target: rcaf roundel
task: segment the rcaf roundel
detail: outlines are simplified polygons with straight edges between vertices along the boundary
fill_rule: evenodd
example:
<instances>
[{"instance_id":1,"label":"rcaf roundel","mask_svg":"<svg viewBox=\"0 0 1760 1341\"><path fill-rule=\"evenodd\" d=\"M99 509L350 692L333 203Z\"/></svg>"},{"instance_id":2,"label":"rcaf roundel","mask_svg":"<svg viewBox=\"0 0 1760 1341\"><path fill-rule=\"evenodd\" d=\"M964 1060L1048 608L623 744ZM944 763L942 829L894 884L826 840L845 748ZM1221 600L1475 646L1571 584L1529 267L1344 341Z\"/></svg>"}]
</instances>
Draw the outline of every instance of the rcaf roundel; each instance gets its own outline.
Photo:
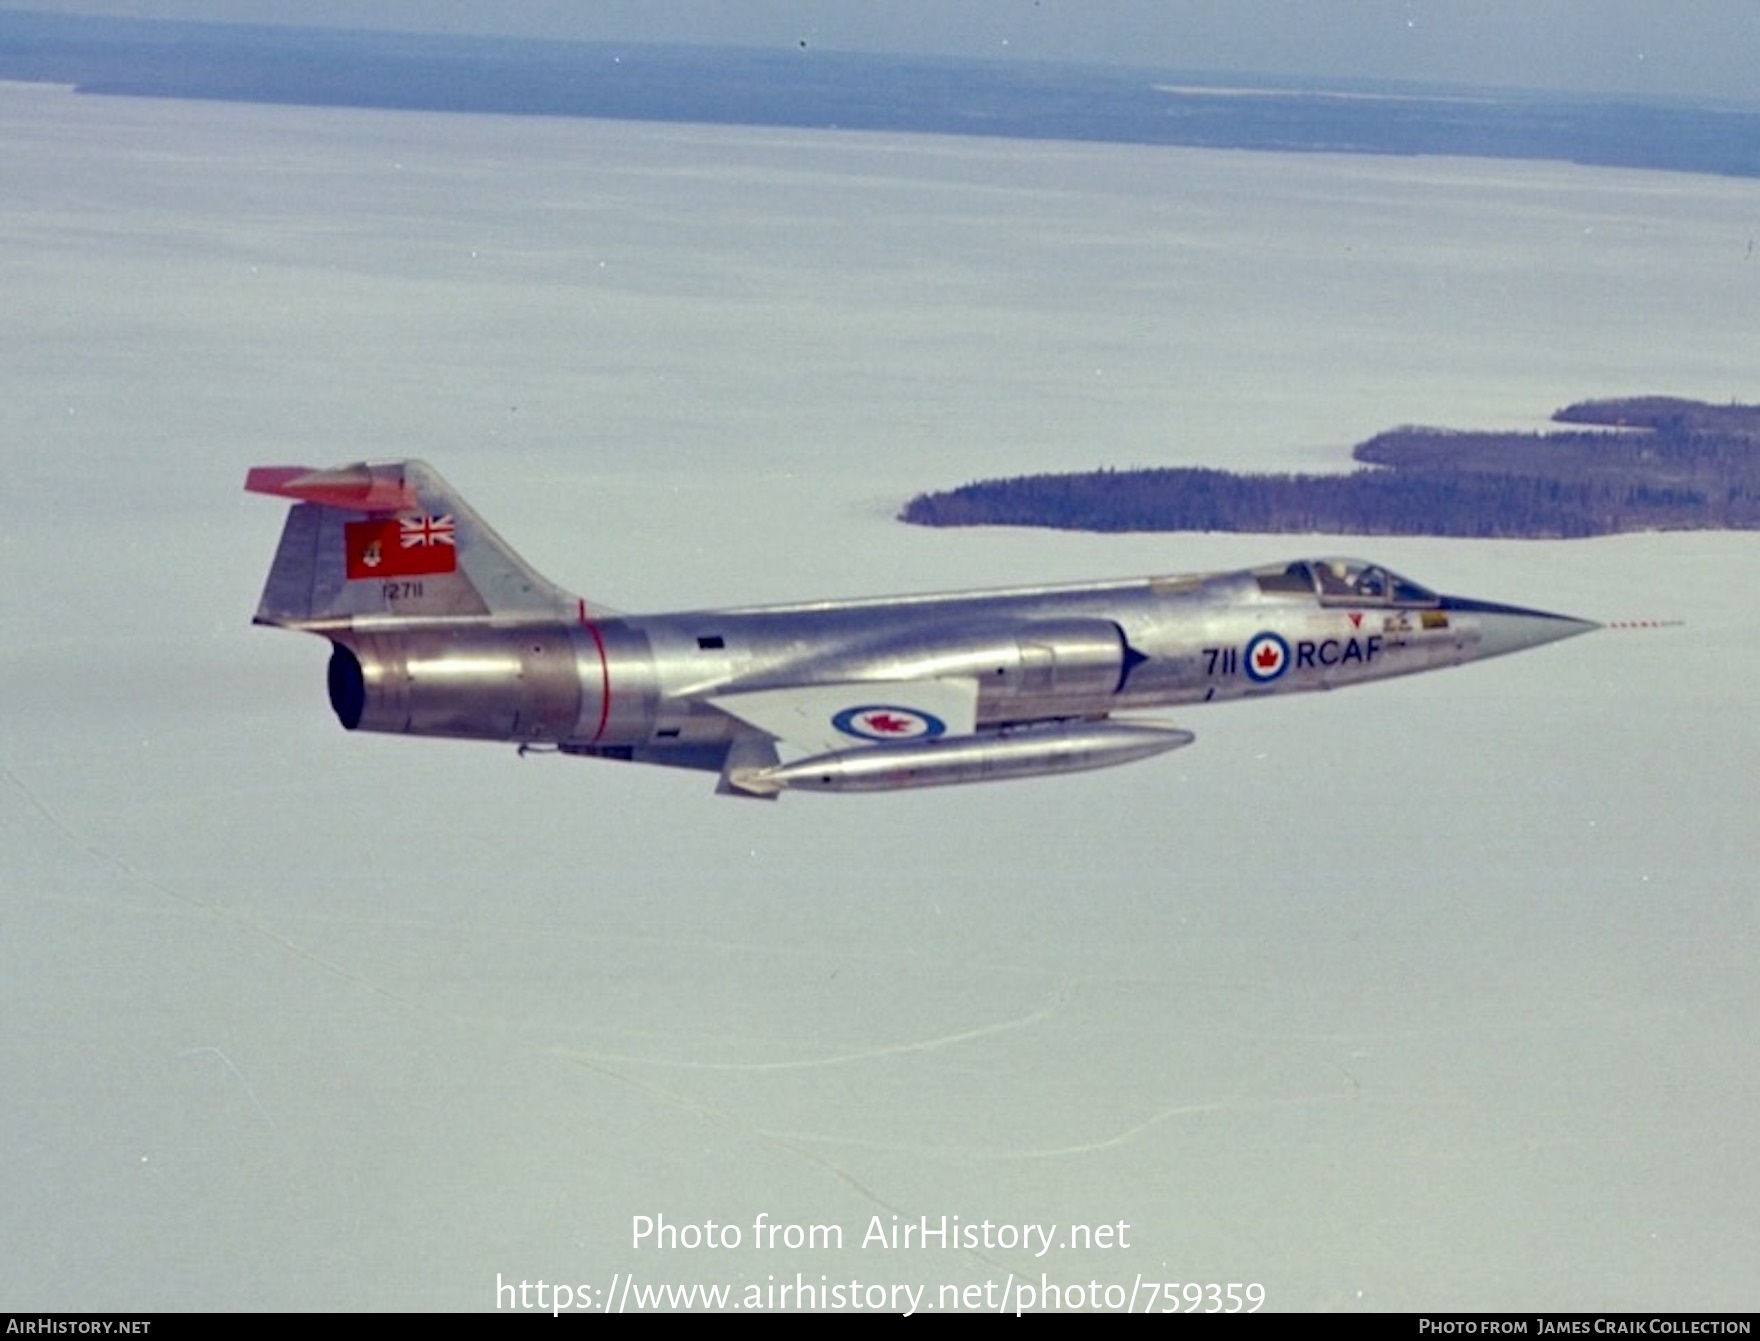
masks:
<instances>
[{"instance_id":1,"label":"rcaf roundel","mask_svg":"<svg viewBox=\"0 0 1760 1341\"><path fill-rule=\"evenodd\" d=\"M1263 632L1251 638L1245 649L1244 664L1248 676L1256 682L1265 683L1279 678L1287 668L1290 658L1289 644L1277 633Z\"/></svg>"},{"instance_id":2,"label":"rcaf roundel","mask_svg":"<svg viewBox=\"0 0 1760 1341\"><path fill-rule=\"evenodd\" d=\"M934 715L898 705L875 704L845 709L832 718L833 727L845 734L870 741L892 741L926 739L940 736L946 732L946 724Z\"/></svg>"}]
</instances>

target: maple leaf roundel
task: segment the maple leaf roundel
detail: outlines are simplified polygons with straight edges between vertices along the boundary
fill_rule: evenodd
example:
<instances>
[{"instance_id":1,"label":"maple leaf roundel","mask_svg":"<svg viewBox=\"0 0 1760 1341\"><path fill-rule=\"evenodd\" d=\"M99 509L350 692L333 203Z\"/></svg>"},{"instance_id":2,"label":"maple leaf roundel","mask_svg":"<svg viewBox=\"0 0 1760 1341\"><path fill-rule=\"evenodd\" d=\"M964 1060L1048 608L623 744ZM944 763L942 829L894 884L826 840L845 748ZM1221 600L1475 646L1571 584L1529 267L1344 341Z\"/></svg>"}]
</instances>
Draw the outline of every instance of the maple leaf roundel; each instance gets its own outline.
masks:
<instances>
[{"instance_id":1,"label":"maple leaf roundel","mask_svg":"<svg viewBox=\"0 0 1760 1341\"><path fill-rule=\"evenodd\" d=\"M1245 649L1243 664L1249 677L1256 682L1265 683L1279 678L1287 668L1290 658L1289 644L1277 633L1263 632L1251 638Z\"/></svg>"},{"instance_id":2,"label":"maple leaf roundel","mask_svg":"<svg viewBox=\"0 0 1760 1341\"><path fill-rule=\"evenodd\" d=\"M905 740L931 738L941 735L946 731L946 724L933 715L898 705L873 704L850 708L836 714L832 723L840 732L868 740Z\"/></svg>"}]
</instances>

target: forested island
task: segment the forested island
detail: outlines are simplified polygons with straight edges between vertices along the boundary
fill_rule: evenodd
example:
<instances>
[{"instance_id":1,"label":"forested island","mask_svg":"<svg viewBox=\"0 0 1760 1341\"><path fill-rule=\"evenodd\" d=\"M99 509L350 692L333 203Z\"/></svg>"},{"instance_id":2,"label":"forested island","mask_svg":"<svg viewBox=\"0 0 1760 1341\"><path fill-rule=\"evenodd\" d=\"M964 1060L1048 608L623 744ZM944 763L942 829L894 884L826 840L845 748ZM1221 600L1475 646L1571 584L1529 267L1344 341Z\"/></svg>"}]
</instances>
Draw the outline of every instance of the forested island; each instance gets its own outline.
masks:
<instances>
[{"instance_id":1,"label":"forested island","mask_svg":"<svg viewBox=\"0 0 1760 1341\"><path fill-rule=\"evenodd\" d=\"M902 521L930 526L1025 525L1092 531L1202 531L1529 538L1573 538L1644 530L1760 528L1760 405L1722 405L1654 396L1579 402L1553 413L1553 422L1571 427L1536 433L1475 432L1408 426L1384 432L1356 446L1351 456L1364 467L1345 474L1245 474L1198 468L1112 470L1036 475L978 482L913 498L900 513Z\"/></svg>"}]
</instances>

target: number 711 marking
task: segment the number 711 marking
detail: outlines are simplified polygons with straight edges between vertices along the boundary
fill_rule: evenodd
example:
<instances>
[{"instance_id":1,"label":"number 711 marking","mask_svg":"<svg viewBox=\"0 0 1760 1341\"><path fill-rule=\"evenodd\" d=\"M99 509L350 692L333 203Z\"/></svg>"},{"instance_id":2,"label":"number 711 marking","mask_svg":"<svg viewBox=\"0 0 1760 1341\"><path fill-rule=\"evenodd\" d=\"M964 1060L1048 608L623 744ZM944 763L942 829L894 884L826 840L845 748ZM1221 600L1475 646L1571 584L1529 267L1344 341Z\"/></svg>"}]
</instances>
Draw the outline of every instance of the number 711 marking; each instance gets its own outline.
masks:
<instances>
[{"instance_id":1,"label":"number 711 marking","mask_svg":"<svg viewBox=\"0 0 1760 1341\"><path fill-rule=\"evenodd\" d=\"M1212 677L1239 674L1239 650L1232 647L1210 647L1202 649L1202 654L1205 660L1205 676Z\"/></svg>"}]
</instances>

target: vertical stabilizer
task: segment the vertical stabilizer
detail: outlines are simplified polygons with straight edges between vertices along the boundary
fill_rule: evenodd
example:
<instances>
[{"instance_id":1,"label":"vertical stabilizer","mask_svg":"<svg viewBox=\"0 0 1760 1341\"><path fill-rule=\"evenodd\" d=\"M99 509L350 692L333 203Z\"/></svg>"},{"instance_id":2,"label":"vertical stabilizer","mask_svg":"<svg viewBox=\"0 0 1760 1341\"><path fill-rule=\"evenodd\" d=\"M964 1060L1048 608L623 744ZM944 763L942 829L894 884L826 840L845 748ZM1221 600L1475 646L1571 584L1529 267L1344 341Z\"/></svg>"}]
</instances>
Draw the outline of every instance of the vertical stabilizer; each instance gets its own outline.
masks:
<instances>
[{"instance_id":1,"label":"vertical stabilizer","mask_svg":"<svg viewBox=\"0 0 1760 1341\"><path fill-rule=\"evenodd\" d=\"M246 490L293 500L255 618L256 623L329 632L356 622L452 620L498 622L525 617L573 619L580 608L578 599L536 573L424 462L409 460L385 463L361 463L330 470L295 467L255 467L247 474Z\"/></svg>"}]
</instances>

